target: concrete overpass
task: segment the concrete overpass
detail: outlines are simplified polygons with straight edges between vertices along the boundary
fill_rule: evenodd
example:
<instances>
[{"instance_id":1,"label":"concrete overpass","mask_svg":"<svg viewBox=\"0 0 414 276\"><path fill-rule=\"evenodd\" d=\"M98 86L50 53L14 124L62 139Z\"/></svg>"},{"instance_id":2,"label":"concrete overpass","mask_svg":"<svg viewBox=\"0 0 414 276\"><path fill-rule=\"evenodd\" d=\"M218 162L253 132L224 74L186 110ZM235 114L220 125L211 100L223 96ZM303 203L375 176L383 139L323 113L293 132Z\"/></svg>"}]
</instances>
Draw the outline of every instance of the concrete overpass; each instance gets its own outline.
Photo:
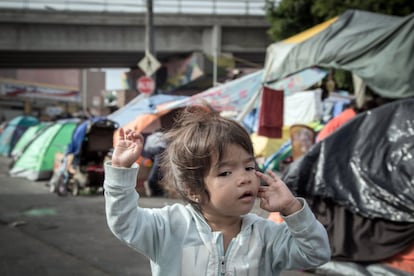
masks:
<instances>
[{"instance_id":1,"label":"concrete overpass","mask_svg":"<svg viewBox=\"0 0 414 276\"><path fill-rule=\"evenodd\" d=\"M0 8L0 68L69 68L136 67L139 60L144 56L146 17L146 13L130 13L86 11L19 9ZM160 14L154 13L153 21L156 56L162 62L172 56L183 55L193 52L202 52L212 56L216 48L219 53L228 53L233 54L238 64L247 67L263 66L266 47L271 43L266 33L269 26L263 15L175 14Z\"/></svg>"}]
</instances>

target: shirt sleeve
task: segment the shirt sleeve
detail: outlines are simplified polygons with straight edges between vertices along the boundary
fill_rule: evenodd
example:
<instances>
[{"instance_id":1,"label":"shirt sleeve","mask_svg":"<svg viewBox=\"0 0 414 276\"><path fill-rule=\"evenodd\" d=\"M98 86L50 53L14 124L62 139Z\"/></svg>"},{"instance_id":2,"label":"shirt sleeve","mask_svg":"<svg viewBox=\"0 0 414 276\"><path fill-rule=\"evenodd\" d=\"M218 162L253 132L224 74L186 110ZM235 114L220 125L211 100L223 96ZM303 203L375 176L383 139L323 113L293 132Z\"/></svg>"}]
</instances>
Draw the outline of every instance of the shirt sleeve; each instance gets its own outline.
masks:
<instances>
[{"instance_id":1,"label":"shirt sleeve","mask_svg":"<svg viewBox=\"0 0 414 276\"><path fill-rule=\"evenodd\" d=\"M283 239L279 236L278 240L275 244L274 251L285 260L284 263L284 269L303 269L317 267L329 261L331 257L331 252L327 232L323 225L315 217L304 198L298 198L301 202L303 206L301 210L287 216L282 216L287 226L286 232L284 232L288 237L287 239Z\"/></svg>"},{"instance_id":2,"label":"shirt sleeve","mask_svg":"<svg viewBox=\"0 0 414 276\"><path fill-rule=\"evenodd\" d=\"M124 242L129 246L152 259L156 257L158 245L156 219L151 209L138 207L139 194L135 191L136 182L139 166L134 163L131 168L126 168L112 167L111 162L105 162L105 175L104 186L105 206L107 223L112 233L119 239Z\"/></svg>"}]
</instances>

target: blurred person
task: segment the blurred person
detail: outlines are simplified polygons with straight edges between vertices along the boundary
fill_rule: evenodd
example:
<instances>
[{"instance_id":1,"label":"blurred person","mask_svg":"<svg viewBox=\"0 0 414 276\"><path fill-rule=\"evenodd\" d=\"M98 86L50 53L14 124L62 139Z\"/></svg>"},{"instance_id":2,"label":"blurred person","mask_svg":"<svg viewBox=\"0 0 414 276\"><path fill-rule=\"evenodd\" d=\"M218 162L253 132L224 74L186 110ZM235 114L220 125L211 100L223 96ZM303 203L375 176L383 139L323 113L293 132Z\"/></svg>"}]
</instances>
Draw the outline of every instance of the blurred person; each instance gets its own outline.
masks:
<instances>
[{"instance_id":1,"label":"blurred person","mask_svg":"<svg viewBox=\"0 0 414 276\"><path fill-rule=\"evenodd\" d=\"M146 188L149 196L163 196L164 192L159 182L160 182L162 176L161 175L160 167L161 155L164 151L166 147L165 142L163 138L163 133L159 130L158 130L146 137L144 145L143 154L146 157L152 159L152 166L145 183Z\"/></svg>"}]
</instances>

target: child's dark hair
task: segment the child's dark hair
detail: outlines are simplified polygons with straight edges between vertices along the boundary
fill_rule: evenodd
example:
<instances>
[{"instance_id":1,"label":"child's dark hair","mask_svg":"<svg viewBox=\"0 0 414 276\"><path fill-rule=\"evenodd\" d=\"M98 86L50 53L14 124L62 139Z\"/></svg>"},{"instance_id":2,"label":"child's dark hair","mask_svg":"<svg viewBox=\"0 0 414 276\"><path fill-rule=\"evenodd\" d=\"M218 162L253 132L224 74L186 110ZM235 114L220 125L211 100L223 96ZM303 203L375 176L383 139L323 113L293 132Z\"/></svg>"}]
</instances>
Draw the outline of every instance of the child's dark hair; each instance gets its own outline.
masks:
<instances>
[{"instance_id":1,"label":"child's dark hair","mask_svg":"<svg viewBox=\"0 0 414 276\"><path fill-rule=\"evenodd\" d=\"M172 188L186 201L190 203L196 208L200 210L199 203L191 199L189 195L199 195L201 200L210 200L210 195L205 186L204 179L213 164L213 156L221 160L225 150L228 145L235 144L239 146L254 157L253 146L248 132L238 123L234 120L222 117L220 114L207 104L190 106L183 110L172 129L165 133L167 148L162 156L163 184L166 189Z\"/></svg>"}]
</instances>

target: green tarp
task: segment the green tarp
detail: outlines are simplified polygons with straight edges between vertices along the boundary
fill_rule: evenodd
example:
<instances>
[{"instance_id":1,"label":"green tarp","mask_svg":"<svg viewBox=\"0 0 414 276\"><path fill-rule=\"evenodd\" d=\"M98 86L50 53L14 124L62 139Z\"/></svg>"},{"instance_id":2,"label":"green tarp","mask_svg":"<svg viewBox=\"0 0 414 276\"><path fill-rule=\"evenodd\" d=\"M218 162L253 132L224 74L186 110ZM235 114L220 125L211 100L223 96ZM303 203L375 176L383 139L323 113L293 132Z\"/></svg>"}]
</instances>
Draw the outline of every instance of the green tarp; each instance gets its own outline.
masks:
<instances>
[{"instance_id":1,"label":"green tarp","mask_svg":"<svg viewBox=\"0 0 414 276\"><path fill-rule=\"evenodd\" d=\"M269 46L267 50L265 70L266 81L273 81L279 79L308 67L317 66L343 69L352 72L361 78L378 95L389 98L405 98L414 96L414 13L405 17L392 16L357 10L348 10L333 23L319 32L302 42L296 43L280 41Z\"/></svg>"}]
</instances>

